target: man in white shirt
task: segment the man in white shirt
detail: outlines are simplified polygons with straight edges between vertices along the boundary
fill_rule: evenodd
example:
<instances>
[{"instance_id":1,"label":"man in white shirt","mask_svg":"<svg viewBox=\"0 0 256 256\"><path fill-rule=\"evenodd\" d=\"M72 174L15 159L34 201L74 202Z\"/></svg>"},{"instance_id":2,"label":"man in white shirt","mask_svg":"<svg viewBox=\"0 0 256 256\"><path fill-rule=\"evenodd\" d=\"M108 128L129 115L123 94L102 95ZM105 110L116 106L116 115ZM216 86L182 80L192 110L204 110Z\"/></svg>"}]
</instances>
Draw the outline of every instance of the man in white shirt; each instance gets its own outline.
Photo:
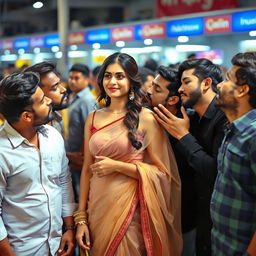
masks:
<instances>
[{"instance_id":1,"label":"man in white shirt","mask_svg":"<svg viewBox=\"0 0 256 256\"><path fill-rule=\"evenodd\" d=\"M0 133L0 249L1 255L10 256L26 256L71 255L74 248L74 224L72 215L75 207L70 175L68 168L68 161L65 155L64 142L59 132L54 128L46 124L51 120L52 116L51 100L45 96L38 85L40 80L37 74L30 72L24 72L4 78L0 84L0 111L6 120ZM63 220L67 231L62 235Z\"/></svg>"}]
</instances>

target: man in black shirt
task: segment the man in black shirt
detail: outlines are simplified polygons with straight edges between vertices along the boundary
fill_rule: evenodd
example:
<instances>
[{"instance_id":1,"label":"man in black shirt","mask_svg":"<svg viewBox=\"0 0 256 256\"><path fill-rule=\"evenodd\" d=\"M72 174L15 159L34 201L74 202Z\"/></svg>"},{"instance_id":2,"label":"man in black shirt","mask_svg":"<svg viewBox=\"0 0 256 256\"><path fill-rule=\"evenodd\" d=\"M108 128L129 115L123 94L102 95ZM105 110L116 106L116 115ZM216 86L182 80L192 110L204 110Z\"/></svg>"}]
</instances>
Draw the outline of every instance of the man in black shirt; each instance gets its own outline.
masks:
<instances>
[{"instance_id":1,"label":"man in black shirt","mask_svg":"<svg viewBox=\"0 0 256 256\"><path fill-rule=\"evenodd\" d=\"M211 256L211 230L212 224L210 216L210 201L217 172L217 152L224 135L224 125L227 121L225 115L215 106L217 85L222 81L222 74L220 69L210 61L206 59L185 60L179 67L178 76L181 83L179 90L181 96L182 104L185 108L191 108L195 111L188 116L184 108L180 108L184 118L179 118L170 113L164 106L160 105L154 109L156 113L155 117L159 122L172 136L178 140L177 147L179 151L188 162L191 167L196 171L196 187L198 196L197 209L197 231L196 246L197 256Z\"/></svg>"},{"instance_id":2,"label":"man in black shirt","mask_svg":"<svg viewBox=\"0 0 256 256\"><path fill-rule=\"evenodd\" d=\"M169 134L169 139L171 143L176 159L181 179L182 186L182 198L181 202L182 206L181 212L182 214L181 219L183 238L183 256L195 256L195 245L196 223L196 205L195 176L195 172L192 167L189 166L187 162L177 148L178 144L178 140ZM177 74L177 70L168 67L160 66L157 72L157 74L152 84L153 84L151 98L153 107L159 104L163 104L171 113L178 117L182 117L180 110L181 103L178 91L180 85L179 84Z\"/></svg>"}]
</instances>

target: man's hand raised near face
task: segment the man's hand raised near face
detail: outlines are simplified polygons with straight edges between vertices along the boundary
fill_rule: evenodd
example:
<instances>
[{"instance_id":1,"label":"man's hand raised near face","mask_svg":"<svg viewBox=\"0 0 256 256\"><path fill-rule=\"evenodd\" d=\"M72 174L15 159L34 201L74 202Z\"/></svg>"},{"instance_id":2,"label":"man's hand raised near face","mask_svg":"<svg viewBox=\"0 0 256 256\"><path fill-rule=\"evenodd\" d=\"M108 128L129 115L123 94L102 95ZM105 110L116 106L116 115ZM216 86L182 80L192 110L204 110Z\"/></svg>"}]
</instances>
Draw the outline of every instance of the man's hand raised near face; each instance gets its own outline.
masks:
<instances>
[{"instance_id":1,"label":"man's hand raised near face","mask_svg":"<svg viewBox=\"0 0 256 256\"><path fill-rule=\"evenodd\" d=\"M189 131L190 123L189 118L184 108L185 107L181 107L181 111L183 115L183 118L179 118L174 115L169 111L161 104L160 104L156 107L154 107L154 112L155 110L154 116L158 122L162 125L165 130L174 137L179 140L187 134L189 133Z\"/></svg>"}]
</instances>

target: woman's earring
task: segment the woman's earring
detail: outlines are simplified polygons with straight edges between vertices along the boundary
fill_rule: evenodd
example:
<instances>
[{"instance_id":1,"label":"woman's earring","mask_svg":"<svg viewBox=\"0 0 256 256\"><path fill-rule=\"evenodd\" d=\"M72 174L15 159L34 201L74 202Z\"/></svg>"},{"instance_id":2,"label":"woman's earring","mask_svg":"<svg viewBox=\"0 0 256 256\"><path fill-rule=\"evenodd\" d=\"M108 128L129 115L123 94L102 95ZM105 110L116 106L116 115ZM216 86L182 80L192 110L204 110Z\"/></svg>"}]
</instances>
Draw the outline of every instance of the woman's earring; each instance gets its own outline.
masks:
<instances>
[{"instance_id":1,"label":"woman's earring","mask_svg":"<svg viewBox=\"0 0 256 256\"><path fill-rule=\"evenodd\" d=\"M107 102L110 98L107 94L105 97L105 102Z\"/></svg>"},{"instance_id":2,"label":"woman's earring","mask_svg":"<svg viewBox=\"0 0 256 256\"><path fill-rule=\"evenodd\" d=\"M133 89L131 89L129 95L130 96L128 96L130 101L133 101L135 96L134 97L134 93Z\"/></svg>"}]
</instances>

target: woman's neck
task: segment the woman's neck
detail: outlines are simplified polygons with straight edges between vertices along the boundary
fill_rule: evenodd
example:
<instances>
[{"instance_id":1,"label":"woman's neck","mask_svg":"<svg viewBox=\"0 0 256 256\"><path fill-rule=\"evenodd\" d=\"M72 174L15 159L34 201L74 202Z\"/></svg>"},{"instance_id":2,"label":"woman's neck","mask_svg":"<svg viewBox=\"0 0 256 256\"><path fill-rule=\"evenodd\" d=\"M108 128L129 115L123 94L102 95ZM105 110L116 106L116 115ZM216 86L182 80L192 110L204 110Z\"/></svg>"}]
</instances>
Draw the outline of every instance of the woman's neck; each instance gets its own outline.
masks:
<instances>
[{"instance_id":1,"label":"woman's neck","mask_svg":"<svg viewBox=\"0 0 256 256\"><path fill-rule=\"evenodd\" d=\"M123 101L119 99L121 98L113 99L112 97L111 102L111 104L107 107L108 111L112 112L113 113L123 113L127 112L126 106L127 102L128 101Z\"/></svg>"}]
</instances>

